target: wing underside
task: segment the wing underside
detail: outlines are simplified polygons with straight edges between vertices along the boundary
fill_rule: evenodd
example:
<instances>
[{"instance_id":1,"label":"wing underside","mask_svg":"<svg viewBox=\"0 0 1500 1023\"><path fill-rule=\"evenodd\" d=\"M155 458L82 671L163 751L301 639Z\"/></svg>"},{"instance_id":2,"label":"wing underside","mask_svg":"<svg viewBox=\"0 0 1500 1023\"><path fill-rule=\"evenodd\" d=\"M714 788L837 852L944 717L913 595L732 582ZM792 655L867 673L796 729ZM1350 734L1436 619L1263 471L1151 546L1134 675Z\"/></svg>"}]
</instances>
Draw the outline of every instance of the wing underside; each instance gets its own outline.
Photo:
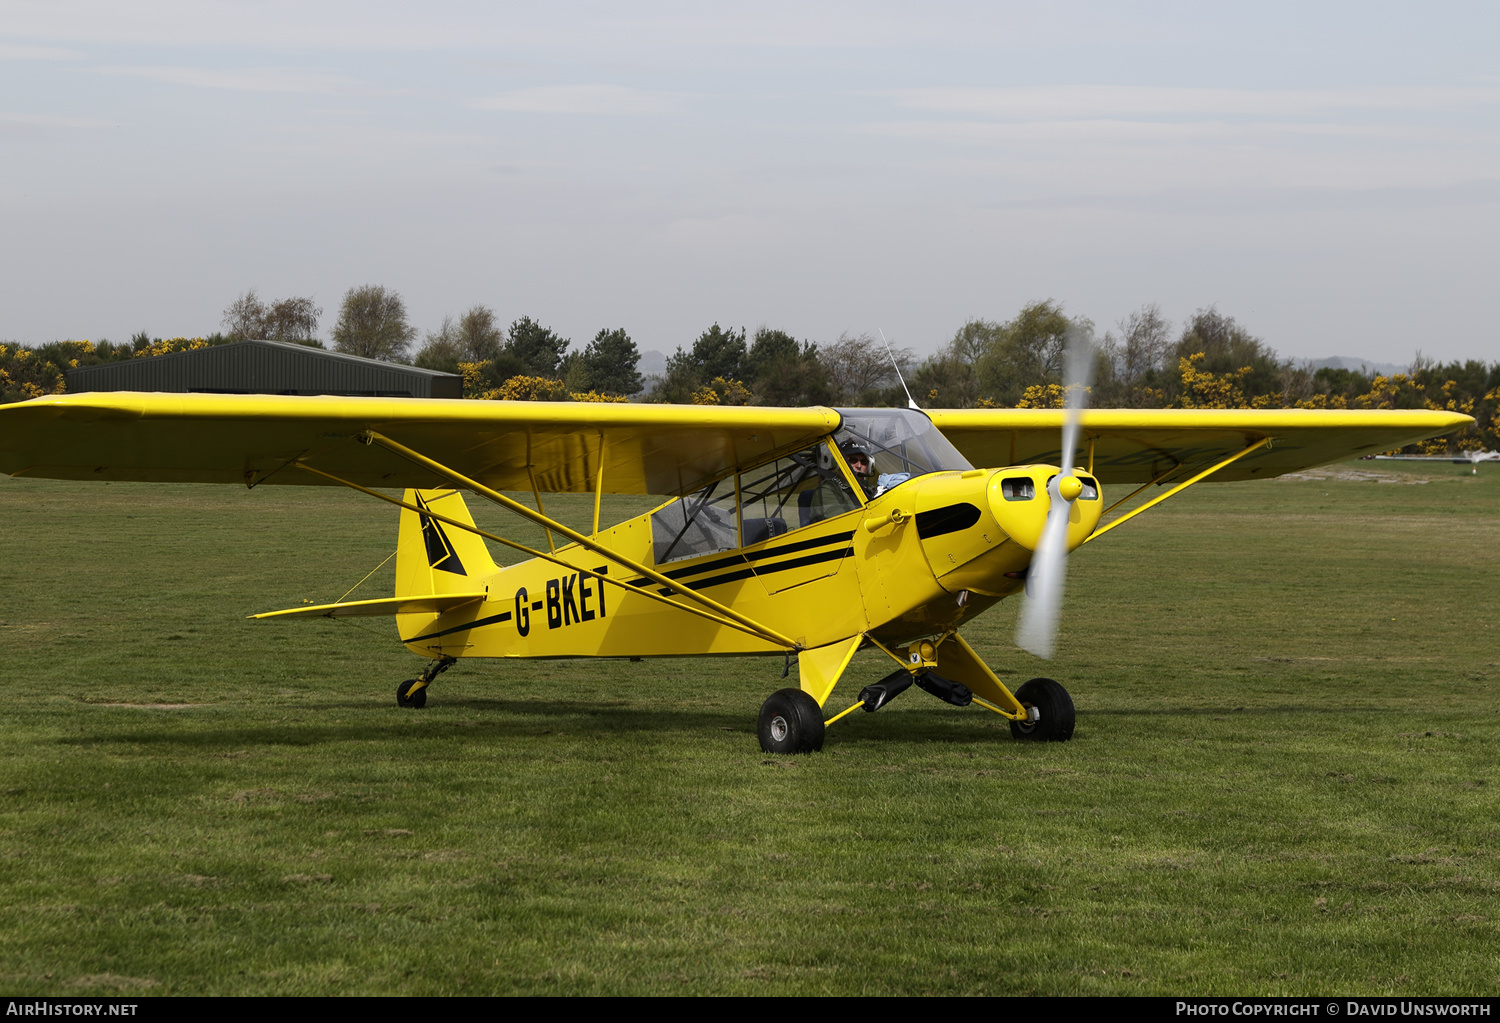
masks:
<instances>
[{"instance_id":1,"label":"wing underside","mask_svg":"<svg viewBox=\"0 0 1500 1023\"><path fill-rule=\"evenodd\" d=\"M1074 464L1088 468L1104 483L1146 483L1178 467L1189 468L1214 464L1269 436L1273 442L1209 478L1218 481L1271 478L1292 471L1376 453L1463 428L1474 420L1458 413L1422 410L1239 410L1197 409L1133 410L1097 409L1083 412L1080 446ZM1063 411L1020 409L984 410L936 410L929 414L944 435L976 466L997 467L1035 463L1060 464Z\"/></svg>"},{"instance_id":2,"label":"wing underside","mask_svg":"<svg viewBox=\"0 0 1500 1023\"><path fill-rule=\"evenodd\" d=\"M669 495L688 492L735 469L811 443L837 429L841 416L831 409L520 402L427 399L91 392L0 406L0 473L66 479L321 485L329 481L296 469L300 462L367 487L429 489L447 486L447 481L380 446L360 443L362 431L376 431L500 491L593 492L602 466L604 493Z\"/></svg>"}]
</instances>

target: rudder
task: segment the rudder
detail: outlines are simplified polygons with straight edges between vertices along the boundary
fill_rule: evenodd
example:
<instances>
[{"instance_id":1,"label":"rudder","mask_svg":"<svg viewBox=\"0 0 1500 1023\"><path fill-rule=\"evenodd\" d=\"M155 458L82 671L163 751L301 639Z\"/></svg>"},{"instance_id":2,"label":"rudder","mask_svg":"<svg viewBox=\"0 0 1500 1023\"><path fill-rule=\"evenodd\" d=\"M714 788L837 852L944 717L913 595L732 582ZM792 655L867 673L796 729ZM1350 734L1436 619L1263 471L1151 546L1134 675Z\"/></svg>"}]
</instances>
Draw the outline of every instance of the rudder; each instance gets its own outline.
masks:
<instances>
[{"instance_id":1,"label":"rudder","mask_svg":"<svg viewBox=\"0 0 1500 1023\"><path fill-rule=\"evenodd\" d=\"M404 502L423 508L422 513L405 507L401 513L396 562L395 596L465 592L473 590L477 582L498 570L483 539L476 534L441 521L424 512L428 509L458 522L473 526L474 522L460 493L454 490L408 490L404 494Z\"/></svg>"}]
</instances>

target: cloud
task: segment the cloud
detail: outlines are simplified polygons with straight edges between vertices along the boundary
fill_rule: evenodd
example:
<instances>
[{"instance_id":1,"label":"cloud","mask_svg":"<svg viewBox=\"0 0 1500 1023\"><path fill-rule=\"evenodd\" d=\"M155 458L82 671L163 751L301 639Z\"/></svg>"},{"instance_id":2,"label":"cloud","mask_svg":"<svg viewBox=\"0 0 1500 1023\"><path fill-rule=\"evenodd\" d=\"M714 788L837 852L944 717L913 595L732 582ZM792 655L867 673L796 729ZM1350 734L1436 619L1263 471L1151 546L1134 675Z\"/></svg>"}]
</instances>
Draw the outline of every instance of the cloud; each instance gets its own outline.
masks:
<instances>
[{"instance_id":1,"label":"cloud","mask_svg":"<svg viewBox=\"0 0 1500 1023\"><path fill-rule=\"evenodd\" d=\"M923 141L961 144L980 143L1004 144L1027 143L1153 144L1167 142L1232 145L1279 144L1287 135L1315 139L1452 140L1458 136L1429 127L1331 123L1319 121L1237 122L1226 120L1191 120L1058 119L1014 121L952 120L918 120L875 122L859 127L860 133Z\"/></svg>"},{"instance_id":2,"label":"cloud","mask_svg":"<svg viewBox=\"0 0 1500 1023\"><path fill-rule=\"evenodd\" d=\"M1000 208L1035 209L1104 209L1179 216L1224 216L1353 212L1370 214L1500 206L1500 179L1466 181L1435 187L1371 187L1367 188L1309 187L1260 188L1250 187L1201 188L1188 187L1136 195L1117 193L1084 193L997 199L992 204Z\"/></svg>"},{"instance_id":3,"label":"cloud","mask_svg":"<svg viewBox=\"0 0 1500 1023\"><path fill-rule=\"evenodd\" d=\"M24 61L29 60L43 61L80 60L86 55L81 51L48 46L0 44L0 60Z\"/></svg>"},{"instance_id":4,"label":"cloud","mask_svg":"<svg viewBox=\"0 0 1500 1023\"><path fill-rule=\"evenodd\" d=\"M19 125L31 125L39 127L62 127L80 129L89 129L109 126L111 122L92 118L67 117L51 115L21 114L10 114L0 113L0 123Z\"/></svg>"},{"instance_id":5,"label":"cloud","mask_svg":"<svg viewBox=\"0 0 1500 1023\"><path fill-rule=\"evenodd\" d=\"M1078 85L994 88L922 88L876 92L905 109L1010 120L1111 119L1194 117L1293 117L1341 111L1435 111L1500 105L1500 88L1487 85L1448 87L1379 87L1295 90Z\"/></svg>"},{"instance_id":6,"label":"cloud","mask_svg":"<svg viewBox=\"0 0 1500 1023\"><path fill-rule=\"evenodd\" d=\"M779 216L742 213L732 213L715 217L684 217L671 220L656 234L671 245L697 246L708 250L723 251L722 246L768 245L785 241L788 236L785 224Z\"/></svg>"},{"instance_id":7,"label":"cloud","mask_svg":"<svg viewBox=\"0 0 1500 1023\"><path fill-rule=\"evenodd\" d=\"M293 67L258 67L223 69L182 66L111 66L93 69L100 74L140 78L147 80L193 87L257 93L301 93L330 94L372 91L368 84L347 76Z\"/></svg>"},{"instance_id":8,"label":"cloud","mask_svg":"<svg viewBox=\"0 0 1500 1023\"><path fill-rule=\"evenodd\" d=\"M513 90L491 97L474 101L473 105L481 109L531 113L602 115L617 116L650 116L679 112L683 107L685 98L682 94L634 89L616 85L592 84L588 85L544 86Z\"/></svg>"},{"instance_id":9,"label":"cloud","mask_svg":"<svg viewBox=\"0 0 1500 1023\"><path fill-rule=\"evenodd\" d=\"M7 6L5 30L9 37L80 41L109 46L287 46L375 51L470 50L481 47L604 55L651 48L757 47L850 49L916 45L1017 46L1042 43L1066 30L1074 38L1102 38L1117 46L1122 36L1161 34L1135 17L1102 12L1085 21L1047 11L999 10L967 3L923 7L855 0L767 0L757 5L685 5L675 0L654 0L628 5L591 0L550 5L439 3L420 5L333 0L312 4L290 0L141 0L127 5L113 0L51 0Z\"/></svg>"},{"instance_id":10,"label":"cloud","mask_svg":"<svg viewBox=\"0 0 1500 1023\"><path fill-rule=\"evenodd\" d=\"M0 113L0 138L9 141L34 141L48 139L56 134L48 129L59 128L85 130L107 127L111 123L95 119L41 115Z\"/></svg>"}]
</instances>

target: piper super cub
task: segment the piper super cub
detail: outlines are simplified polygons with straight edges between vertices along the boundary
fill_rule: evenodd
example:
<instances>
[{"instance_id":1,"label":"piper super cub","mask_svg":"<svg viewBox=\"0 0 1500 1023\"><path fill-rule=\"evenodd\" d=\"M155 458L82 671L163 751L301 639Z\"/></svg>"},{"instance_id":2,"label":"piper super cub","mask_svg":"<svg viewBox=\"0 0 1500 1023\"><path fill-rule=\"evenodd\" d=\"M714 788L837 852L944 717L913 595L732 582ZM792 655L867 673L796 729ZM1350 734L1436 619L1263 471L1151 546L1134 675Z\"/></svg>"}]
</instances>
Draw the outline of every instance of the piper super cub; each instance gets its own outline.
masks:
<instances>
[{"instance_id":1,"label":"piper super cub","mask_svg":"<svg viewBox=\"0 0 1500 1023\"><path fill-rule=\"evenodd\" d=\"M768 654L797 660L800 685L773 693L760 709L758 733L767 753L820 750L826 726L858 708L875 712L913 684L956 706L979 705L1006 718L1017 738L1068 740L1074 729L1074 706L1062 685L1042 678L1010 691L960 633L965 622L1025 589L1017 643L1050 657L1068 552L1200 480L1257 479L1410 443L1467 426L1469 416L1431 411L1219 410L952 410L723 407L252 395L89 392L0 406L0 470L13 475L82 480L344 485L401 507L394 596L268 612L258 619L393 615L402 644L431 663L396 689L401 707L422 707L437 675L464 657L549 658ZM545 551L476 527L461 492L494 502L547 530ZM856 652L867 645L890 655L894 670L863 688L856 703L825 720L825 708ZM543 493L593 493L594 527L585 535L545 514ZM598 521L603 494L658 494L671 499L649 513L611 526ZM1168 489L1101 527L1104 515L1153 485ZM485 540L518 550L529 559L504 568L495 563ZM1106 510L1103 484L1134 483L1138 488Z\"/></svg>"}]
</instances>

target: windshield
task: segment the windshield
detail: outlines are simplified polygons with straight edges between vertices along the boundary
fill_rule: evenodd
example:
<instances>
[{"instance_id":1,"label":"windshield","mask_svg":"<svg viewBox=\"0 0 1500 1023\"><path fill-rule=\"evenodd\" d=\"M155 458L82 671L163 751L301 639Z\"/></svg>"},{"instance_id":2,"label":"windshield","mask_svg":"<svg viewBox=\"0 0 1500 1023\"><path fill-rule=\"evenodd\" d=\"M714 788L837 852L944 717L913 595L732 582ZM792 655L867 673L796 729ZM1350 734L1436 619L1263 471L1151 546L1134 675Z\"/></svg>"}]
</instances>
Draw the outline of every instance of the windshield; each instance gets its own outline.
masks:
<instances>
[{"instance_id":1,"label":"windshield","mask_svg":"<svg viewBox=\"0 0 1500 1023\"><path fill-rule=\"evenodd\" d=\"M872 474L876 478L878 492L882 492L913 477L936 471L967 470L974 468L921 411L906 409L838 409L843 418L843 426L835 435L836 444L847 459L851 444L868 452L873 461Z\"/></svg>"}]
</instances>

